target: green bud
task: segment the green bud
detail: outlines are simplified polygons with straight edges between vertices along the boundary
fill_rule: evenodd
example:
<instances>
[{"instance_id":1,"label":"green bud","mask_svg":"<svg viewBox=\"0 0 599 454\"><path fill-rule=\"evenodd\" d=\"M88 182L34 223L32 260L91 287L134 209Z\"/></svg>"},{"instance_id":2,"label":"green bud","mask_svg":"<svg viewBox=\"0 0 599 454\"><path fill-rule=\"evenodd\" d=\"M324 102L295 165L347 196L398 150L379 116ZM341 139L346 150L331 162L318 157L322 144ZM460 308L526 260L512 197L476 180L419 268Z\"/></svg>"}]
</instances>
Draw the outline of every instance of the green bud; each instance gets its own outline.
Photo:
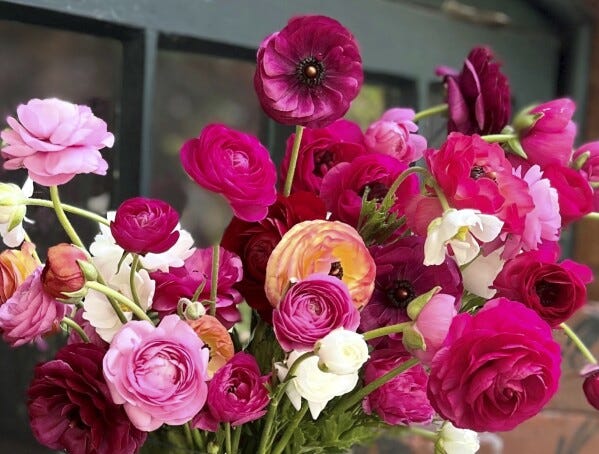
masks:
<instances>
[{"instance_id":1,"label":"green bud","mask_svg":"<svg viewBox=\"0 0 599 454\"><path fill-rule=\"evenodd\" d=\"M408 328L403 331L403 335L402 340L404 345L407 349L416 350L421 350L426 351L426 346L425 341L422 335L418 331L413 328Z\"/></svg>"},{"instance_id":2,"label":"green bud","mask_svg":"<svg viewBox=\"0 0 599 454\"><path fill-rule=\"evenodd\" d=\"M441 286L437 286L425 293L416 297L408 304L407 309L407 313L411 320L416 320L419 314L427 303L429 302L431 298L441 290Z\"/></svg>"}]
</instances>

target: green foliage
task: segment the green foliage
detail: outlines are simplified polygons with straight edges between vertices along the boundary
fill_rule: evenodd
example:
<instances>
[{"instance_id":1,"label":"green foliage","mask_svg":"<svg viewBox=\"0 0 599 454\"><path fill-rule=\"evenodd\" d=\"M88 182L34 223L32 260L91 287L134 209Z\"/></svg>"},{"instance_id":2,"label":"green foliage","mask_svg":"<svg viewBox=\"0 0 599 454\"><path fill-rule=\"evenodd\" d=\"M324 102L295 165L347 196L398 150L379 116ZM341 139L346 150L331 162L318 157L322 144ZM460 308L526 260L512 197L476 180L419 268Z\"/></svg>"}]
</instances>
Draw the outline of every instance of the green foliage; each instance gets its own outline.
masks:
<instances>
[{"instance_id":1,"label":"green foliage","mask_svg":"<svg viewBox=\"0 0 599 454\"><path fill-rule=\"evenodd\" d=\"M395 231L405 223L405 217L398 217L397 213L389 212L395 201L395 196L387 197L381 202L367 199L370 188L366 187L362 200L362 204L358 224L358 230L366 245L381 244L385 242Z\"/></svg>"},{"instance_id":2,"label":"green foliage","mask_svg":"<svg viewBox=\"0 0 599 454\"><path fill-rule=\"evenodd\" d=\"M255 357L260 367L261 373L268 373L272 371L273 362L281 362L284 358L284 353L275 337L272 327L261 321L258 321L252 334L252 338L246 350L249 353Z\"/></svg>"}]
</instances>

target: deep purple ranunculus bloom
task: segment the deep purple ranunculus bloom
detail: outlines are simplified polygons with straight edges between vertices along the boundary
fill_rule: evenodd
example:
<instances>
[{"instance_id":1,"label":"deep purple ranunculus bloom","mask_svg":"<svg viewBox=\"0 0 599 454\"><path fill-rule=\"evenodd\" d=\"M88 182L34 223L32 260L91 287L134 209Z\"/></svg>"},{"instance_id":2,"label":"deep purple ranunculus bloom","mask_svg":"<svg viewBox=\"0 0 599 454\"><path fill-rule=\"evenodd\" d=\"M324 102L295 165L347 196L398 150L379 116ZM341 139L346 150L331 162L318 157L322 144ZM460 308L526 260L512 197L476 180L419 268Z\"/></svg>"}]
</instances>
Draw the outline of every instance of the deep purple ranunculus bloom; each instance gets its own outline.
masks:
<instances>
[{"instance_id":1,"label":"deep purple ranunculus bloom","mask_svg":"<svg viewBox=\"0 0 599 454\"><path fill-rule=\"evenodd\" d=\"M447 100L449 111L448 132L456 131L466 134L488 134L499 133L508 123L511 113L511 99L509 83L507 78L500 70L500 63L496 61L492 51L485 47L475 47L470 52L465 61L461 73L445 67L437 68L437 74L444 76L447 90Z\"/></svg>"},{"instance_id":2,"label":"deep purple ranunculus bloom","mask_svg":"<svg viewBox=\"0 0 599 454\"><path fill-rule=\"evenodd\" d=\"M311 128L321 128L342 117L348 110L351 102L358 94L363 81L362 62L357 43L351 32L334 19L325 16L307 15L292 18L284 28L268 36L261 44L258 50L254 84L260 103L267 114L275 120L283 124L305 126Z\"/></svg>"},{"instance_id":3,"label":"deep purple ranunculus bloom","mask_svg":"<svg viewBox=\"0 0 599 454\"><path fill-rule=\"evenodd\" d=\"M375 261L376 269L375 289L371 301L362 309L360 329L365 332L379 327L400 323L409 320L406 311L407 305L417 296L427 292L436 286L440 286L443 294L454 296L458 308L463 289L462 278L458 267L454 260L447 257L441 265L423 266L424 256L424 238L417 236L410 236L388 245L371 247L370 251Z\"/></svg>"},{"instance_id":4,"label":"deep purple ranunculus bloom","mask_svg":"<svg viewBox=\"0 0 599 454\"><path fill-rule=\"evenodd\" d=\"M269 393L266 385L270 379L269 375L262 375L256 360L252 355L242 352L238 352L227 363L216 372L208 385L208 395L206 404L192 422L193 427L214 432L218 430L218 424L228 422L234 427L260 418L266 414L266 407L269 402Z\"/></svg>"},{"instance_id":5,"label":"deep purple ranunculus bloom","mask_svg":"<svg viewBox=\"0 0 599 454\"><path fill-rule=\"evenodd\" d=\"M55 359L37 366L28 393L28 410L31 427L34 435L39 442L51 449L65 451L71 454L132 454L138 452L146 438L146 433L135 428L127 416L122 405L114 404L102 373L102 360L106 349L93 344L83 343L75 343L64 347L57 353Z\"/></svg>"},{"instance_id":6,"label":"deep purple ranunculus bloom","mask_svg":"<svg viewBox=\"0 0 599 454\"><path fill-rule=\"evenodd\" d=\"M167 203L161 200L142 197L136 197L125 200L117 209L114 220L110 225L111 232L117 244L128 252L144 255L148 253L160 253L164 252L173 246L179 238L179 232L176 228L179 221L179 216L175 209Z\"/></svg>"}]
</instances>

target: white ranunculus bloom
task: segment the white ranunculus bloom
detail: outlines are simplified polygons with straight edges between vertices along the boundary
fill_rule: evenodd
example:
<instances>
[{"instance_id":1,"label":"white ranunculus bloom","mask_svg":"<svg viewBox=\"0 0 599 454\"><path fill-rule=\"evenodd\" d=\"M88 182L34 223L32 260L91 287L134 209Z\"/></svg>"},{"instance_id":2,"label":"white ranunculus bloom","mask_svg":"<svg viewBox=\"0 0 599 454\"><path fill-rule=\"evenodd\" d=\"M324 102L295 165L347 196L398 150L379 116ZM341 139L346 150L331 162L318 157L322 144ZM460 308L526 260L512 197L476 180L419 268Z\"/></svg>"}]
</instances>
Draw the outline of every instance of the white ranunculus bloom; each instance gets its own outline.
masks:
<instances>
[{"instance_id":1,"label":"white ranunculus bloom","mask_svg":"<svg viewBox=\"0 0 599 454\"><path fill-rule=\"evenodd\" d=\"M340 328L332 331L322 339L317 342L315 346L315 352L319 358L319 365L324 371L338 375L356 374L369 357L368 350L368 346L362 334Z\"/></svg>"},{"instance_id":2,"label":"white ranunculus bloom","mask_svg":"<svg viewBox=\"0 0 599 454\"><path fill-rule=\"evenodd\" d=\"M456 428L451 422L447 421L443 424L439 436L435 445L437 452L448 454L474 454L479 450L480 445L477 433L471 430Z\"/></svg>"},{"instance_id":3,"label":"white ranunculus bloom","mask_svg":"<svg viewBox=\"0 0 599 454\"><path fill-rule=\"evenodd\" d=\"M8 183L0 183L0 234L6 246L11 247L17 247L23 242L25 235L25 231L22 225L23 220L30 221L25 218L27 206L22 202L33 195L33 181L28 177L21 189L16 184Z\"/></svg>"},{"instance_id":4,"label":"white ranunculus bloom","mask_svg":"<svg viewBox=\"0 0 599 454\"><path fill-rule=\"evenodd\" d=\"M498 274L502 269L505 263L500 257L503 251L502 247L485 256L479 256L462 269L462 274L464 289L469 292L487 299L493 298L497 290L490 288Z\"/></svg>"},{"instance_id":5,"label":"white ranunculus bloom","mask_svg":"<svg viewBox=\"0 0 599 454\"><path fill-rule=\"evenodd\" d=\"M324 372L318 366L318 357L312 356L302 361L299 365L295 372L295 378L291 380L285 389L287 395L295 409L300 410L302 398L306 399L313 419L317 419L319 415L330 400L337 396L340 396L349 392L354 388L358 380L358 374L340 375ZM278 377L281 381L284 380L288 372L293 363L303 353L292 350L288 358L286 367L281 364L276 365Z\"/></svg>"},{"instance_id":6,"label":"white ranunculus bloom","mask_svg":"<svg viewBox=\"0 0 599 454\"><path fill-rule=\"evenodd\" d=\"M491 215L481 214L479 210L465 209L461 210L449 209L444 212L442 217L434 219L429 225L425 245L424 265L439 265L445 260L446 248L450 244L457 264L462 265L471 262L478 254L480 249L477 239L483 243L493 241L499 234L504 222Z\"/></svg>"}]
</instances>

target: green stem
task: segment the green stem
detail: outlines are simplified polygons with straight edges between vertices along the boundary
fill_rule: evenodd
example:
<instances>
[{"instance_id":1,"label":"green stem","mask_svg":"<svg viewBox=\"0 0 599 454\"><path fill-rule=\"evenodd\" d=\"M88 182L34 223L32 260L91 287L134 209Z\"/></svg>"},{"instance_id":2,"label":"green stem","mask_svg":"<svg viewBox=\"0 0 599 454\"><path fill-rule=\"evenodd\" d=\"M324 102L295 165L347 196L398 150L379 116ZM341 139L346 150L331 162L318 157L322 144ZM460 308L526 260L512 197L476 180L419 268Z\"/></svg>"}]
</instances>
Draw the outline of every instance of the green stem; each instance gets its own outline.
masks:
<instances>
[{"instance_id":1,"label":"green stem","mask_svg":"<svg viewBox=\"0 0 599 454\"><path fill-rule=\"evenodd\" d=\"M286 197L290 194L295 171L302 137L304 129L304 126L297 125L296 127L294 140L292 148L290 160L285 182L283 195Z\"/></svg>"},{"instance_id":2,"label":"green stem","mask_svg":"<svg viewBox=\"0 0 599 454\"><path fill-rule=\"evenodd\" d=\"M184 424L183 427L185 438L187 442L188 446L190 446L193 450L193 439L191 433L191 429L189 421L188 423Z\"/></svg>"},{"instance_id":3,"label":"green stem","mask_svg":"<svg viewBox=\"0 0 599 454\"><path fill-rule=\"evenodd\" d=\"M191 429L191 434L194 441L196 445L200 451L202 453L206 452L206 445L202 435L200 431L196 428L197 429Z\"/></svg>"},{"instance_id":4,"label":"green stem","mask_svg":"<svg viewBox=\"0 0 599 454\"><path fill-rule=\"evenodd\" d=\"M448 108L448 104L439 104L441 105L434 106L421 111L416 113L412 121L417 122L422 119L433 115L440 114L447 112Z\"/></svg>"},{"instance_id":5,"label":"green stem","mask_svg":"<svg viewBox=\"0 0 599 454\"><path fill-rule=\"evenodd\" d=\"M413 358L406 361L375 380L366 385L354 393L341 400L332 411L334 413L341 413L361 401L365 397L398 375L406 371L417 364L419 362L417 358Z\"/></svg>"},{"instance_id":6,"label":"green stem","mask_svg":"<svg viewBox=\"0 0 599 454\"><path fill-rule=\"evenodd\" d=\"M444 212L445 211L452 209L448 202L446 197L442 190L437 183L432 177L426 182L431 185L437 196Z\"/></svg>"},{"instance_id":7,"label":"green stem","mask_svg":"<svg viewBox=\"0 0 599 454\"><path fill-rule=\"evenodd\" d=\"M131 265L129 280L130 287L133 300L137 306L141 307L140 302L135 283L136 272L139 264L139 255L134 253L132 255L133 259Z\"/></svg>"},{"instance_id":8,"label":"green stem","mask_svg":"<svg viewBox=\"0 0 599 454\"><path fill-rule=\"evenodd\" d=\"M69 237L72 243L86 250L86 249L81 240L68 219L63 209L60 199L57 186L50 186L50 196L52 201L53 207L56 213L58 219L63 228Z\"/></svg>"},{"instance_id":9,"label":"green stem","mask_svg":"<svg viewBox=\"0 0 599 454\"><path fill-rule=\"evenodd\" d=\"M225 429L225 449L227 454L232 454L231 443L231 427L229 422L224 423Z\"/></svg>"},{"instance_id":10,"label":"green stem","mask_svg":"<svg viewBox=\"0 0 599 454\"><path fill-rule=\"evenodd\" d=\"M304 400L299 411L294 415L293 419L289 422L285 431L280 439L273 449L271 454L281 454L287 445L309 408L307 401Z\"/></svg>"},{"instance_id":11,"label":"green stem","mask_svg":"<svg viewBox=\"0 0 599 454\"><path fill-rule=\"evenodd\" d=\"M232 453L232 454L236 454L238 452L240 439L242 430L242 425L238 425L240 426L236 426L233 430Z\"/></svg>"},{"instance_id":12,"label":"green stem","mask_svg":"<svg viewBox=\"0 0 599 454\"><path fill-rule=\"evenodd\" d=\"M485 135L481 136L482 139L489 143L501 143L506 142L513 139L515 139L519 136L516 134L493 134L491 135Z\"/></svg>"},{"instance_id":13,"label":"green stem","mask_svg":"<svg viewBox=\"0 0 599 454\"><path fill-rule=\"evenodd\" d=\"M439 435L435 432L418 427L409 426L406 431L413 434L418 435L432 441L436 441Z\"/></svg>"},{"instance_id":14,"label":"green stem","mask_svg":"<svg viewBox=\"0 0 599 454\"><path fill-rule=\"evenodd\" d=\"M218 278L220 255L220 239L212 248L212 264L211 277L210 300L210 315L215 316L216 312L217 299L218 283Z\"/></svg>"},{"instance_id":15,"label":"green stem","mask_svg":"<svg viewBox=\"0 0 599 454\"><path fill-rule=\"evenodd\" d=\"M90 211L86 210L70 205L66 204L61 204L64 211L77 215L105 225L109 226L110 222L105 218L97 214ZM30 198L23 201L24 205L39 206L44 207L53 208L54 206L52 202L44 199Z\"/></svg>"},{"instance_id":16,"label":"green stem","mask_svg":"<svg viewBox=\"0 0 599 454\"><path fill-rule=\"evenodd\" d=\"M389 203L391 198L394 197L395 193L399 187L411 174L417 173L430 178L430 174L428 170L422 167L410 167L403 171L395 180L387 192L381 203L382 206L385 206L385 204Z\"/></svg>"},{"instance_id":17,"label":"green stem","mask_svg":"<svg viewBox=\"0 0 599 454\"><path fill-rule=\"evenodd\" d=\"M289 380L295 377L295 373L300 364L306 359L311 357L314 356L314 352L311 351L309 352L304 353L298 357L289 369L287 374L285 378L285 380Z\"/></svg>"},{"instance_id":18,"label":"green stem","mask_svg":"<svg viewBox=\"0 0 599 454\"><path fill-rule=\"evenodd\" d=\"M561 323L560 326L564 331L565 333L572 341L583 355L590 363L595 364L599 363L595 357L583 342L573 330L565 323Z\"/></svg>"},{"instance_id":19,"label":"green stem","mask_svg":"<svg viewBox=\"0 0 599 454\"><path fill-rule=\"evenodd\" d=\"M112 308L118 316L119 320L122 324L126 324L128 321L117 301L113 298L106 295L109 302ZM107 287L106 283L102 276L98 273L97 280L98 283L102 285Z\"/></svg>"},{"instance_id":20,"label":"green stem","mask_svg":"<svg viewBox=\"0 0 599 454\"><path fill-rule=\"evenodd\" d=\"M112 298L129 309L138 319L148 321L152 323L151 319L148 316L144 311L131 300L122 294L115 290L105 285L92 281L88 281L85 285L89 288L97 291L104 294L108 297Z\"/></svg>"},{"instance_id":21,"label":"green stem","mask_svg":"<svg viewBox=\"0 0 599 454\"><path fill-rule=\"evenodd\" d=\"M413 324L410 322L404 322L402 323L396 324L383 327L371 330L363 333L363 338L367 341L379 337L385 336L391 334L403 332L405 328L407 328Z\"/></svg>"},{"instance_id":22,"label":"green stem","mask_svg":"<svg viewBox=\"0 0 599 454\"><path fill-rule=\"evenodd\" d=\"M89 337L87 335L78 323L71 319L67 317L64 317L61 322L63 324L67 327L77 332L77 333L80 337L85 343L89 343L90 341Z\"/></svg>"}]
</instances>

